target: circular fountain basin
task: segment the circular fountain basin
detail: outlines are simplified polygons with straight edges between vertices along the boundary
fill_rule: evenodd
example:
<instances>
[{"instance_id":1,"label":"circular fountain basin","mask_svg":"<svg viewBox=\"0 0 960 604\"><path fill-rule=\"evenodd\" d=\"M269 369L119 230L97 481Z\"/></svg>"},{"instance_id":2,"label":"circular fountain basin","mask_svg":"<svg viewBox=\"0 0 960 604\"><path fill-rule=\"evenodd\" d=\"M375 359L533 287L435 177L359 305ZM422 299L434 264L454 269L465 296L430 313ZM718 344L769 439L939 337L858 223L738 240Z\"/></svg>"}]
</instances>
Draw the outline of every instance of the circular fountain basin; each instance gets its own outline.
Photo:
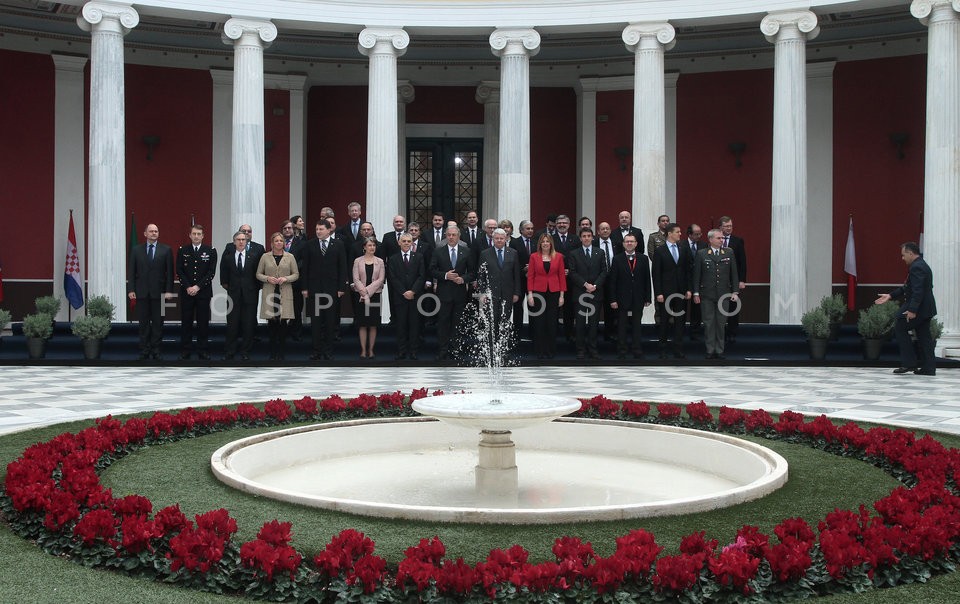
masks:
<instances>
[{"instance_id":1,"label":"circular fountain basin","mask_svg":"<svg viewBox=\"0 0 960 604\"><path fill-rule=\"evenodd\" d=\"M478 433L426 417L360 420L320 424L278 431L234 441L214 452L211 463L214 474L223 482L249 493L324 509L389 518L478 523L542 524L574 521L609 520L683 514L726 507L761 497L787 483L787 460L765 447L726 435L674 427L605 420L565 418L529 426L514 435L519 484L516 500L507 507L493 506L479 498L475 488Z\"/></svg>"},{"instance_id":2,"label":"circular fountain basin","mask_svg":"<svg viewBox=\"0 0 960 604\"><path fill-rule=\"evenodd\" d=\"M578 399L546 395L509 393L476 391L474 392L434 396L416 400L412 404L412 408L423 415L434 417L448 423L475 430L494 431L509 431L529 427L556 419L579 410L582 405Z\"/></svg>"}]
</instances>

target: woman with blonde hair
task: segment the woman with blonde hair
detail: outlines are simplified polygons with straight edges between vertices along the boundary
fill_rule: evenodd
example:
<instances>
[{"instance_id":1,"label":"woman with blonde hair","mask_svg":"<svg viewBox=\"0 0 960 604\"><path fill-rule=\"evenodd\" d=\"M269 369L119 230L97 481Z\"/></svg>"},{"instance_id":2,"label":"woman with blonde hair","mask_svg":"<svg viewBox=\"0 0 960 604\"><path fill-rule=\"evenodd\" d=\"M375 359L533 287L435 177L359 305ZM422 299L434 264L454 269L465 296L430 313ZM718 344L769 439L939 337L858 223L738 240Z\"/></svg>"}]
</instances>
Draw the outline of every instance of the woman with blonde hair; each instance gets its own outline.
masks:
<instances>
[{"instance_id":1,"label":"woman with blonde hair","mask_svg":"<svg viewBox=\"0 0 960 604\"><path fill-rule=\"evenodd\" d=\"M285 251L285 237L279 232L275 232L270 237L271 248L269 253L263 254L258 265L256 278L265 285L261 288L261 307L260 318L267 320L270 338L270 345L269 360L284 360L286 337L289 323L295 317L293 288L291 284L300 278L296 258L289 252Z\"/></svg>"},{"instance_id":2,"label":"woman with blonde hair","mask_svg":"<svg viewBox=\"0 0 960 604\"><path fill-rule=\"evenodd\" d=\"M557 252L551 235L544 233L539 238L536 249L531 253L527 273L527 303L530 308L531 322L533 326L533 340L538 359L553 359L556 352L557 325L559 309L564 303L564 293L567 289L564 259L563 255Z\"/></svg>"},{"instance_id":3,"label":"woman with blonde hair","mask_svg":"<svg viewBox=\"0 0 960 604\"><path fill-rule=\"evenodd\" d=\"M377 240L373 237L367 237L363 243L363 254L354 260L352 275L354 290L359 297L358 311L353 320L358 327L361 348L360 359L375 359L374 349L378 327L381 321L380 299L386 276L384 261L376 255L377 247Z\"/></svg>"}]
</instances>

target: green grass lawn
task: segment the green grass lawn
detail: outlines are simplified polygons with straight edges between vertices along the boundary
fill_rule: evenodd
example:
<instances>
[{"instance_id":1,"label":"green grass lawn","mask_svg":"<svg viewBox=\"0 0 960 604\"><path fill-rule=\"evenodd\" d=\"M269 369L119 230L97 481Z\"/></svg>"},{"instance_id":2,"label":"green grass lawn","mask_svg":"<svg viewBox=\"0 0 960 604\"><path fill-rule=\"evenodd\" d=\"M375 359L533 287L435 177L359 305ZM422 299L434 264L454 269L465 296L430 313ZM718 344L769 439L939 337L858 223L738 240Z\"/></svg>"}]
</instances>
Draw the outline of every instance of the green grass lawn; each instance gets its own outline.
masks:
<instances>
[{"instance_id":1,"label":"green grass lawn","mask_svg":"<svg viewBox=\"0 0 960 604\"><path fill-rule=\"evenodd\" d=\"M737 529L745 524L757 525L768 534L780 520L801 515L813 525L834 507L854 509L861 503L869 504L890 492L898 484L889 475L862 462L841 458L800 445L751 438L782 454L790 462L790 480L783 488L760 500L713 512L644 520L527 526L464 525L375 519L301 507L241 493L218 482L208 467L211 453L224 443L268 429L237 429L141 450L117 462L103 474L102 482L119 496L137 492L153 500L155 510L178 501L187 516L221 507L228 509L239 525L238 543L253 538L263 522L276 518L294 523L294 545L308 557L321 548L344 527L360 529L377 543L377 553L396 564L406 547L416 544L421 537L439 536L446 545L448 558L462 556L470 563L485 558L490 549L519 544L531 551L531 561L551 558L550 547L556 537L572 534L592 543L599 556L613 552L614 538L638 527L652 532L669 553L676 549L681 537L701 529L724 544L732 540ZM0 530L0 556L6 563L0 573L0 592L6 602L106 602L132 598L138 602L223 602L236 600L128 578L114 573L89 569L46 554L15 536L4 525ZM869 602L954 602L960 590L959 572L925 584L822 599L824 603ZM79 422L0 437L0 460L5 468L25 447L65 431L75 431L90 424ZM960 447L960 438L937 435L947 446Z\"/></svg>"}]
</instances>

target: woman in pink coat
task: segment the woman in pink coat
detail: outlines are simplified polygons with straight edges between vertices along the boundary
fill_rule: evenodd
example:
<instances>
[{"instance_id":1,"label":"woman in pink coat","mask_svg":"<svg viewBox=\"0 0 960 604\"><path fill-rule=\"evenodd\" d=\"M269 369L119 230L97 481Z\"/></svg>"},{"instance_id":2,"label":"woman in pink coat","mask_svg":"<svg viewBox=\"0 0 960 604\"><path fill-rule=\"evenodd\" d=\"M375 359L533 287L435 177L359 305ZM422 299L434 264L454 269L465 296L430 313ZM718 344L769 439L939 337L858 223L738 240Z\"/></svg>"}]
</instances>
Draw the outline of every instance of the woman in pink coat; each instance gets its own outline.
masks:
<instances>
[{"instance_id":1,"label":"woman in pink coat","mask_svg":"<svg viewBox=\"0 0 960 604\"><path fill-rule=\"evenodd\" d=\"M366 239L363 246L364 254L354 260L352 273L354 290L360 297L359 311L353 320L358 327L361 348L360 359L375 359L374 349L378 327L381 321L380 299L385 280L385 266L383 260L375 255L376 249L376 240L372 237Z\"/></svg>"}]
</instances>

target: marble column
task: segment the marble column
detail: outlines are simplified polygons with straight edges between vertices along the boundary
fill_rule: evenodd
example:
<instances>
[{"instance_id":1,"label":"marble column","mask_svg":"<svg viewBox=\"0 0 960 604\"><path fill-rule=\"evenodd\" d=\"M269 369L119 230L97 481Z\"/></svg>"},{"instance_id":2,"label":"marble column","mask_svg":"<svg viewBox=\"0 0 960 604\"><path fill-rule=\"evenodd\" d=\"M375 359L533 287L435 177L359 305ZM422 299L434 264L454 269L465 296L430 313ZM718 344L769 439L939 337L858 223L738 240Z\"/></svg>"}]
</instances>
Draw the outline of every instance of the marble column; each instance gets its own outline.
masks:
<instances>
[{"instance_id":1,"label":"marble column","mask_svg":"<svg viewBox=\"0 0 960 604\"><path fill-rule=\"evenodd\" d=\"M938 354L960 357L960 261L956 252L960 239L957 227L960 222L960 18L960 0L913 0L910 12L928 27L924 196L924 257L934 273L935 294L938 304L938 319L943 322L944 330L937 346Z\"/></svg>"},{"instance_id":2,"label":"marble column","mask_svg":"<svg viewBox=\"0 0 960 604\"><path fill-rule=\"evenodd\" d=\"M622 33L622 38L628 50L635 54L633 135L632 211L634 224L648 233L656 226L658 216L666 212L666 149L664 52L674 46L675 30L668 22L643 22L629 24Z\"/></svg>"},{"instance_id":3,"label":"marble column","mask_svg":"<svg viewBox=\"0 0 960 604\"><path fill-rule=\"evenodd\" d=\"M538 52L540 44L540 35L535 29L497 29L491 34L489 41L493 54L501 58L500 107L498 210L500 217L510 219L516 226L522 219L531 219L530 194L530 114L529 91L529 58Z\"/></svg>"},{"instance_id":4,"label":"marble column","mask_svg":"<svg viewBox=\"0 0 960 604\"><path fill-rule=\"evenodd\" d=\"M810 11L779 11L770 13L762 20L760 29L775 46L772 194L771 242L805 241L807 237L807 111L806 88L806 40L814 38L818 32L816 15ZM770 324L798 324L805 309L807 285L806 254L791 245L772 245L771 250L769 320Z\"/></svg>"},{"instance_id":5,"label":"marble column","mask_svg":"<svg viewBox=\"0 0 960 604\"><path fill-rule=\"evenodd\" d=\"M398 204L401 209L400 214L406 215L407 189L407 175L406 132L406 106L415 100L415 88L410 81L399 81L397 86L398 101L397 106L398 124L397 128L398 178ZM409 222L413 217L408 215L407 218Z\"/></svg>"},{"instance_id":6,"label":"marble column","mask_svg":"<svg viewBox=\"0 0 960 604\"><path fill-rule=\"evenodd\" d=\"M500 128L500 83L493 81L483 81L477 88L475 94L476 101L484 106L483 166L484 170L483 177L482 217L486 218L491 217L499 219L504 218L510 219L514 224L515 230L518 230L519 220L529 219L525 215L518 220L500 213L498 194L499 184L499 150Z\"/></svg>"},{"instance_id":7,"label":"marble column","mask_svg":"<svg viewBox=\"0 0 960 604\"><path fill-rule=\"evenodd\" d=\"M126 300L125 271L116 271L117 259L126 259L128 238L126 231L125 198L125 134L123 37L140 22L138 13L129 5L104 2L90 2L84 6L76 22L80 28L91 33L91 48L88 182L89 210L88 295L106 295L117 307L118 319L123 319Z\"/></svg>"},{"instance_id":8,"label":"marble column","mask_svg":"<svg viewBox=\"0 0 960 604\"><path fill-rule=\"evenodd\" d=\"M85 113L84 86L84 68L88 59L84 57L53 54L52 57L55 69L55 91L54 198L53 246L55 263L53 276L54 295L63 298L63 278L70 210L73 210L82 283L85 279L87 264L85 259L86 241L86 213L84 205L84 134L83 130ZM71 311L68 304L63 304L56 320L67 321Z\"/></svg>"},{"instance_id":9,"label":"marble column","mask_svg":"<svg viewBox=\"0 0 960 604\"><path fill-rule=\"evenodd\" d=\"M231 132L234 72L226 69L210 69L212 84L212 129L211 133L212 165L211 181L212 191L211 223L208 228L205 239L220 252L232 241L238 225L231 213L231 167L232 147ZM226 292L221 288L219 279L214 279L213 287L215 296L211 308L213 322L226 322Z\"/></svg>"},{"instance_id":10,"label":"marble column","mask_svg":"<svg viewBox=\"0 0 960 604\"><path fill-rule=\"evenodd\" d=\"M577 100L577 215L591 217L594 222L594 229L602 220L596 214L597 115L597 78L580 78L576 88Z\"/></svg>"},{"instance_id":11,"label":"marble column","mask_svg":"<svg viewBox=\"0 0 960 604\"><path fill-rule=\"evenodd\" d=\"M834 239L833 216L833 73L836 62L831 60L806 64L807 103L808 169L807 179L808 194L806 262L807 270L807 286L805 299L801 297L804 309L815 307L823 297L832 294L833 243Z\"/></svg>"},{"instance_id":12,"label":"marble column","mask_svg":"<svg viewBox=\"0 0 960 604\"><path fill-rule=\"evenodd\" d=\"M264 91L263 50L277 37L277 27L269 21L239 18L231 18L225 23L223 31L223 42L234 47L233 107L232 117L231 176L230 214L234 229L241 224L249 224L253 229L253 240L265 244L265 204Z\"/></svg>"},{"instance_id":13,"label":"marble column","mask_svg":"<svg viewBox=\"0 0 960 604\"><path fill-rule=\"evenodd\" d=\"M370 220L379 234L390 228L393 216L401 213L399 197L398 150L398 100L397 59L402 55L409 44L409 35L404 30L396 28L367 28L359 33L358 50L369 58L367 154L366 220Z\"/></svg>"}]
</instances>

